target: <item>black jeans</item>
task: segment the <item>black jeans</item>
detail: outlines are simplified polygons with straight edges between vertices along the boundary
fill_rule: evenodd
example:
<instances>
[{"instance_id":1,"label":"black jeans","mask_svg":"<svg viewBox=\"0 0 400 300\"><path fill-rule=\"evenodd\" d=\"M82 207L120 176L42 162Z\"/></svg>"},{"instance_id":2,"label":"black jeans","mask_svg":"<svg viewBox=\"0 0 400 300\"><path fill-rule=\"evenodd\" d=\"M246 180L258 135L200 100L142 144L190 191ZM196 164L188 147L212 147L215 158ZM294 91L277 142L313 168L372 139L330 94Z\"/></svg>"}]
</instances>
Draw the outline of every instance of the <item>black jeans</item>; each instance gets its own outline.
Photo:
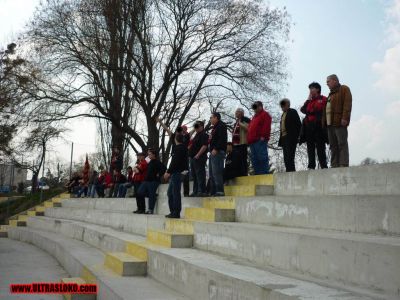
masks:
<instances>
[{"instance_id":1,"label":"black jeans","mask_svg":"<svg viewBox=\"0 0 400 300\"><path fill-rule=\"evenodd\" d=\"M137 210L143 212L144 212L146 208L145 201L145 197L139 194L139 190L142 183L143 182L134 182L133 187L134 185L134 191L136 199L137 205Z\"/></svg>"},{"instance_id":2,"label":"black jeans","mask_svg":"<svg viewBox=\"0 0 400 300\"><path fill-rule=\"evenodd\" d=\"M282 143L284 160L286 171L287 172L294 172L295 170L295 154L297 145L297 141L295 140L291 140L285 136L283 137L282 138Z\"/></svg>"},{"instance_id":3,"label":"black jeans","mask_svg":"<svg viewBox=\"0 0 400 300\"><path fill-rule=\"evenodd\" d=\"M181 177L182 175L178 172L171 174L167 195L168 195L168 201L169 207L171 214L179 218L181 210L182 206L181 201Z\"/></svg>"},{"instance_id":4,"label":"black jeans","mask_svg":"<svg viewBox=\"0 0 400 300\"><path fill-rule=\"evenodd\" d=\"M233 150L234 152L235 150L235 158L239 158L238 159L236 164L237 168L235 175L238 176L247 176L248 174L248 147L247 143L242 145L234 145Z\"/></svg>"},{"instance_id":5,"label":"black jeans","mask_svg":"<svg viewBox=\"0 0 400 300\"><path fill-rule=\"evenodd\" d=\"M325 143L326 145L326 138L325 134L324 129L319 126L313 128L307 128L307 142L308 164L308 169L316 169L316 149L320 166L323 169L327 168L326 148Z\"/></svg>"},{"instance_id":6,"label":"black jeans","mask_svg":"<svg viewBox=\"0 0 400 300\"><path fill-rule=\"evenodd\" d=\"M206 157L198 159L192 158L191 159L191 169L193 180L193 193L197 195L198 194L202 194L206 193L206 170L205 168L207 159Z\"/></svg>"},{"instance_id":7,"label":"black jeans","mask_svg":"<svg viewBox=\"0 0 400 300\"><path fill-rule=\"evenodd\" d=\"M183 178L183 186L184 196L188 196L189 195L190 185L189 181L190 177L189 179L189 174L187 174L182 176Z\"/></svg>"}]
</instances>

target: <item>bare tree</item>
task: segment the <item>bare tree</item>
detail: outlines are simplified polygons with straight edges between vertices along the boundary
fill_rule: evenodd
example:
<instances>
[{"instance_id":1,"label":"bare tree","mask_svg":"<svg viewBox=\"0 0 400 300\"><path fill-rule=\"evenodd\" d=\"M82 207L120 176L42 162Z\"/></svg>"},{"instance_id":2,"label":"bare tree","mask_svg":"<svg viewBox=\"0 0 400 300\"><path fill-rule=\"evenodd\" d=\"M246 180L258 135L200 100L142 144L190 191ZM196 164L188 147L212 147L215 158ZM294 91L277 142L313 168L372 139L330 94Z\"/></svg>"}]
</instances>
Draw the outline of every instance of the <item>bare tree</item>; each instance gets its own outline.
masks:
<instances>
[{"instance_id":1,"label":"bare tree","mask_svg":"<svg viewBox=\"0 0 400 300\"><path fill-rule=\"evenodd\" d=\"M64 130L47 125L48 126L39 126L34 128L30 130L26 138L16 145L15 149L12 152L12 157L15 165L21 168L29 170L32 172L32 193L36 190L37 185L39 176L39 172L43 165L49 145L50 141L54 140L60 137ZM22 156L22 154L31 156L32 162L28 161L22 162L18 159Z\"/></svg>"},{"instance_id":2,"label":"bare tree","mask_svg":"<svg viewBox=\"0 0 400 300\"><path fill-rule=\"evenodd\" d=\"M72 0L66 1L48 0L39 8L24 41L36 52L36 59L47 79L38 84L43 93L35 95L35 109L49 117L45 121L72 118L80 116L102 118L111 123L112 144L123 150L123 141L127 136L131 139L130 144L135 151L151 146L161 149L164 162L168 157L171 143L165 141L165 133L154 120L160 115L167 127L175 127L192 118L196 118L210 103L217 107L221 104L228 106L238 103L247 106L256 99L265 99L274 94L286 76L285 69L286 60L283 45L288 35L289 25L288 16L285 10L272 9L256 0L235 1L231 0L212 1L208 0Z\"/></svg>"}]
</instances>

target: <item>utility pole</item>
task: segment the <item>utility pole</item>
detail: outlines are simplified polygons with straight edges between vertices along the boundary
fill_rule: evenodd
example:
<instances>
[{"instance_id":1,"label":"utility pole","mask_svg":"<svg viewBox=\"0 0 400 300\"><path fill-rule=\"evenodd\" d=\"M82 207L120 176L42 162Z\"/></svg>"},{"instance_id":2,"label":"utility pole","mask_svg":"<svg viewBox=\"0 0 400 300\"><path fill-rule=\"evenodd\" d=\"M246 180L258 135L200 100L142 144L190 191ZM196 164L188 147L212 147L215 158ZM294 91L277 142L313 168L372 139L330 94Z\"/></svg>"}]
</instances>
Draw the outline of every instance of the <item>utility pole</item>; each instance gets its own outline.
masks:
<instances>
[{"instance_id":1,"label":"utility pole","mask_svg":"<svg viewBox=\"0 0 400 300\"><path fill-rule=\"evenodd\" d=\"M47 152L44 152L43 160L42 171L42 179L44 179L45 165L45 153ZM43 184L40 190L40 203L42 203L43 199L43 190L44 186ZM39 183L39 187L40 189L40 185ZM44 184L44 183L45 182L41 183ZM39 181L40 183L40 180Z\"/></svg>"},{"instance_id":2,"label":"utility pole","mask_svg":"<svg viewBox=\"0 0 400 300\"><path fill-rule=\"evenodd\" d=\"M70 180L72 177L72 168L73 154L73 149L74 143L72 142L71 150L71 154L70 167Z\"/></svg>"}]
</instances>

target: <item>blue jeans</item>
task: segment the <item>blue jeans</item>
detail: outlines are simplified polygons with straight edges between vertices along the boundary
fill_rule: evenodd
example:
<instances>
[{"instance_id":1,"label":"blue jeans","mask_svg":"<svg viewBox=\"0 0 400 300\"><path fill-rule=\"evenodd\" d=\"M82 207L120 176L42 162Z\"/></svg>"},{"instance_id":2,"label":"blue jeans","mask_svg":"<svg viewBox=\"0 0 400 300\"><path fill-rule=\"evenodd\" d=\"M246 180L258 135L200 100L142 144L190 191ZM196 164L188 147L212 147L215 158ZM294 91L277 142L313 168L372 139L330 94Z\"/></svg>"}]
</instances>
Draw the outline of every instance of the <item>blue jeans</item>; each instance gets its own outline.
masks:
<instances>
[{"instance_id":1,"label":"blue jeans","mask_svg":"<svg viewBox=\"0 0 400 300\"><path fill-rule=\"evenodd\" d=\"M255 175L266 174L268 174L269 170L268 146L268 145L266 140L263 141L259 140L259 141L250 145L250 156L254 170Z\"/></svg>"},{"instance_id":2,"label":"blue jeans","mask_svg":"<svg viewBox=\"0 0 400 300\"><path fill-rule=\"evenodd\" d=\"M217 151L219 152L215 155L210 154L209 163L210 180L211 184L211 194L222 193L224 193L223 178L224 169L225 151Z\"/></svg>"},{"instance_id":3,"label":"blue jeans","mask_svg":"<svg viewBox=\"0 0 400 300\"><path fill-rule=\"evenodd\" d=\"M176 216L180 216L181 208L181 174L177 172L171 174L170 180L167 193L168 197L168 202L170 211L172 215Z\"/></svg>"},{"instance_id":4,"label":"blue jeans","mask_svg":"<svg viewBox=\"0 0 400 300\"><path fill-rule=\"evenodd\" d=\"M119 185L118 193L117 197L120 198L125 198L126 196L127 190L133 186L133 184L129 182L122 184Z\"/></svg>"},{"instance_id":5,"label":"blue jeans","mask_svg":"<svg viewBox=\"0 0 400 300\"><path fill-rule=\"evenodd\" d=\"M88 191L88 195L89 197L94 198L96 193L96 185L94 184L90 184L89 187Z\"/></svg>"},{"instance_id":6,"label":"blue jeans","mask_svg":"<svg viewBox=\"0 0 400 300\"><path fill-rule=\"evenodd\" d=\"M156 203L157 198L156 197L156 192L160 182L156 181L144 181L140 186L138 192L138 196L141 197L148 197L149 199L149 210L154 212L154 208Z\"/></svg>"},{"instance_id":7,"label":"blue jeans","mask_svg":"<svg viewBox=\"0 0 400 300\"><path fill-rule=\"evenodd\" d=\"M81 186L77 194L77 196L79 199L82 195L83 193L86 198L88 191L88 187L86 186Z\"/></svg>"},{"instance_id":8,"label":"blue jeans","mask_svg":"<svg viewBox=\"0 0 400 300\"><path fill-rule=\"evenodd\" d=\"M194 163L195 162L195 158L191 158L189 159L190 167L190 173L191 177L193 180L193 194L196 195L199 193L198 186L197 176L196 175Z\"/></svg>"}]
</instances>

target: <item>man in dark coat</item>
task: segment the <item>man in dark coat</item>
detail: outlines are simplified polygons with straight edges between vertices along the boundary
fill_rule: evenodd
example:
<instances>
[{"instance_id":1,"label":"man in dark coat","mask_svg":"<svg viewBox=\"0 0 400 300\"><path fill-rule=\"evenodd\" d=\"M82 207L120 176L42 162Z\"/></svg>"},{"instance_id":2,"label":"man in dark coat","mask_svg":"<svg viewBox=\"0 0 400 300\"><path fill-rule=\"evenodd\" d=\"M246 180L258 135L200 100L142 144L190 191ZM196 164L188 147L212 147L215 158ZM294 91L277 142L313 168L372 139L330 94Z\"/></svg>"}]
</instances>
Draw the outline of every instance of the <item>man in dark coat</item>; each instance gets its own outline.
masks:
<instances>
[{"instance_id":1,"label":"man in dark coat","mask_svg":"<svg viewBox=\"0 0 400 300\"><path fill-rule=\"evenodd\" d=\"M281 117L280 128L280 135L279 144L283 149L284 160L286 172L295 172L295 154L299 136L301 127L301 123L299 115L295 109L290 108L290 103L289 99L281 99L280 105L283 112Z\"/></svg>"}]
</instances>

